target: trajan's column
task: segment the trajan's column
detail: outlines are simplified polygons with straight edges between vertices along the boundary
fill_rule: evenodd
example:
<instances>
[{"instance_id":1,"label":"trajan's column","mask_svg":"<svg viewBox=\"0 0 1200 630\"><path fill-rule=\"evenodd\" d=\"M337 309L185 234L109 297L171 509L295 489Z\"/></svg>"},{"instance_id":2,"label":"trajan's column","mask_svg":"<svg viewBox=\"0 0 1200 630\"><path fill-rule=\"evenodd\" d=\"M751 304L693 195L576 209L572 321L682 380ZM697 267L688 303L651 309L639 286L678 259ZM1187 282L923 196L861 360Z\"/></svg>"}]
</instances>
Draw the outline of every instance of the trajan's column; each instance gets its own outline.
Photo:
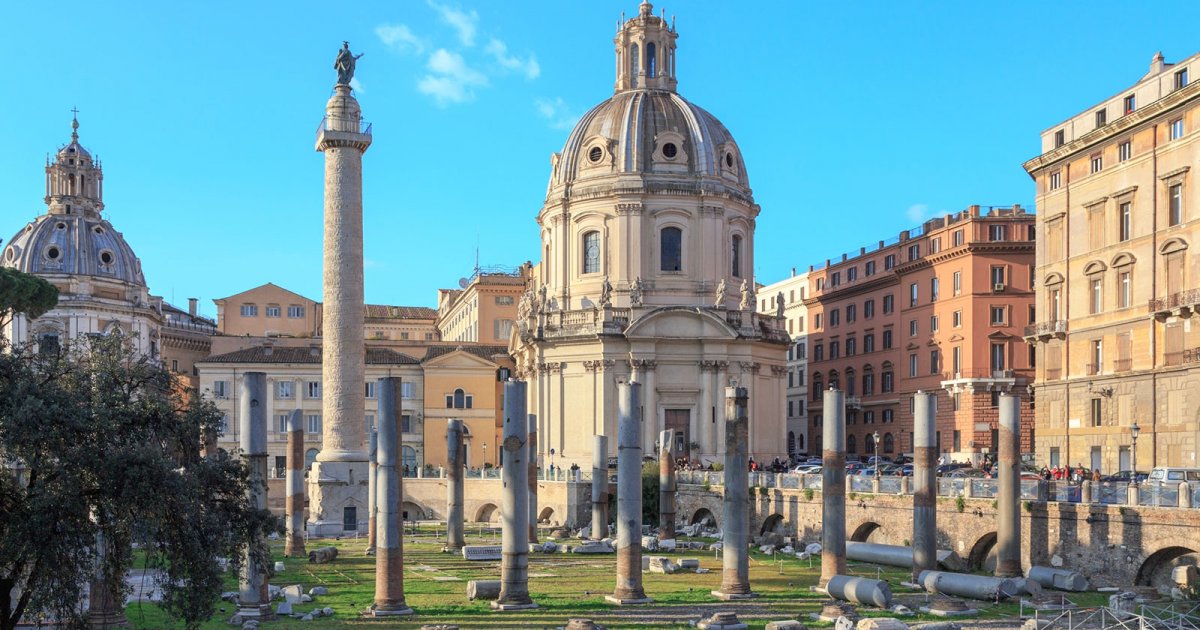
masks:
<instances>
[{"instance_id":1,"label":"trajan's column","mask_svg":"<svg viewBox=\"0 0 1200 630\"><path fill-rule=\"evenodd\" d=\"M362 156L372 142L369 127L364 127L359 106L350 89L357 58L344 43L334 62L339 77L317 137L316 150L325 153L324 230L322 403L323 445L310 474L310 494L309 531L316 535L338 535L367 522L368 454L365 447L364 414L365 378L362 183Z\"/></svg>"}]
</instances>

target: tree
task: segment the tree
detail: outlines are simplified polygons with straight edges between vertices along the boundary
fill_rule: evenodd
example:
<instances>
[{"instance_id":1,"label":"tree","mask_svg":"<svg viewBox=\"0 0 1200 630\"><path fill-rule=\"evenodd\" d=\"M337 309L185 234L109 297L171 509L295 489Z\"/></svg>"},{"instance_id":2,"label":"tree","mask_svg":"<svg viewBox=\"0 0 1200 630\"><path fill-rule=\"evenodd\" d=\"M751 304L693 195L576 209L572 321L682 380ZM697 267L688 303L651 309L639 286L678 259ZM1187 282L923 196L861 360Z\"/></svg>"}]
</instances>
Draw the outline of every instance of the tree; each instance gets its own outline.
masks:
<instances>
[{"instance_id":1,"label":"tree","mask_svg":"<svg viewBox=\"0 0 1200 630\"><path fill-rule=\"evenodd\" d=\"M264 510L251 509L247 500L248 471L242 463L222 452L208 459L200 456L201 431L218 429L220 414L212 404L172 387L169 373L150 358L138 355L122 336L80 338L58 353L38 354L19 347L0 354L0 474L0 630L12 629L23 615L50 617L71 628L85 624L78 610L83 584L99 565L117 603L124 600L124 576L133 563L132 542L145 552L147 566L163 570L161 583L166 611L192 628L211 616L221 591L224 570L218 559L224 556L237 569L242 546L278 527L278 521ZM96 543L102 535L107 551L97 559Z\"/></svg>"},{"instance_id":2,"label":"tree","mask_svg":"<svg viewBox=\"0 0 1200 630\"><path fill-rule=\"evenodd\" d=\"M32 318L36 318L53 308L58 302L58 291L56 287L43 279L13 269L0 267L0 328L6 325L14 315L20 313Z\"/></svg>"}]
</instances>

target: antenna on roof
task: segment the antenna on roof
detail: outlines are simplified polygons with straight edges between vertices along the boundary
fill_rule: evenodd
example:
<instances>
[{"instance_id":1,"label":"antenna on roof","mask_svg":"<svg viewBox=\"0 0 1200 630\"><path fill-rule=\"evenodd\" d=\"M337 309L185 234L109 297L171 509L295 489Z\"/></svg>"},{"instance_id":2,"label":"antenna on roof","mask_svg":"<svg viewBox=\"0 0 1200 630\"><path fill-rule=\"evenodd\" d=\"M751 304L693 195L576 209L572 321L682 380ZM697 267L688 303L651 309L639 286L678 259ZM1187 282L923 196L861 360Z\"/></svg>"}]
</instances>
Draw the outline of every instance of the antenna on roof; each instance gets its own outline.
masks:
<instances>
[{"instance_id":1,"label":"antenna on roof","mask_svg":"<svg viewBox=\"0 0 1200 630\"><path fill-rule=\"evenodd\" d=\"M461 289L465 289L467 288L469 284L468 279L464 277L459 279L458 284Z\"/></svg>"}]
</instances>

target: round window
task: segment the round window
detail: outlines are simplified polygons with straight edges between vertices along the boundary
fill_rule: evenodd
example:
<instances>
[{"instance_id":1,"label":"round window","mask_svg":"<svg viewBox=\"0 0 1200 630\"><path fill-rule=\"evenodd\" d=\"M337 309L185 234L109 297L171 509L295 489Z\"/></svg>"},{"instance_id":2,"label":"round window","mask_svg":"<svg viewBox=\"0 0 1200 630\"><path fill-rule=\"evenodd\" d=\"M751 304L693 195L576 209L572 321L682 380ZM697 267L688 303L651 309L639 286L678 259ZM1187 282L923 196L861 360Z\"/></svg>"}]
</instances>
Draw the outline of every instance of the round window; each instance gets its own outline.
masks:
<instances>
[{"instance_id":1,"label":"round window","mask_svg":"<svg viewBox=\"0 0 1200 630\"><path fill-rule=\"evenodd\" d=\"M734 160L732 154L733 153L726 153L725 158L726 163L728 168L733 168L734 164Z\"/></svg>"},{"instance_id":2,"label":"round window","mask_svg":"<svg viewBox=\"0 0 1200 630\"><path fill-rule=\"evenodd\" d=\"M100 226L97 226L93 228L94 233L98 235L102 235L105 233L104 228Z\"/></svg>"},{"instance_id":3,"label":"round window","mask_svg":"<svg viewBox=\"0 0 1200 630\"><path fill-rule=\"evenodd\" d=\"M58 260L61 253L58 247L52 246L46 250L46 257L50 260Z\"/></svg>"},{"instance_id":4,"label":"round window","mask_svg":"<svg viewBox=\"0 0 1200 630\"><path fill-rule=\"evenodd\" d=\"M104 251L100 253L100 258L101 262L105 265L110 265L113 263L114 259L113 253L109 251Z\"/></svg>"},{"instance_id":5,"label":"round window","mask_svg":"<svg viewBox=\"0 0 1200 630\"><path fill-rule=\"evenodd\" d=\"M663 155L668 159L672 159L676 157L678 151L677 146L673 143L667 142L669 143L664 144L662 150Z\"/></svg>"},{"instance_id":6,"label":"round window","mask_svg":"<svg viewBox=\"0 0 1200 630\"><path fill-rule=\"evenodd\" d=\"M596 163L600 162L603 156L603 151L601 147L594 147L590 149L588 156L591 162Z\"/></svg>"},{"instance_id":7,"label":"round window","mask_svg":"<svg viewBox=\"0 0 1200 630\"><path fill-rule=\"evenodd\" d=\"M67 226L64 222L60 222L55 225L57 230L65 230Z\"/></svg>"},{"instance_id":8,"label":"round window","mask_svg":"<svg viewBox=\"0 0 1200 630\"><path fill-rule=\"evenodd\" d=\"M16 257L16 250L12 247L8 247L5 253L6 260L10 262L14 261Z\"/></svg>"}]
</instances>

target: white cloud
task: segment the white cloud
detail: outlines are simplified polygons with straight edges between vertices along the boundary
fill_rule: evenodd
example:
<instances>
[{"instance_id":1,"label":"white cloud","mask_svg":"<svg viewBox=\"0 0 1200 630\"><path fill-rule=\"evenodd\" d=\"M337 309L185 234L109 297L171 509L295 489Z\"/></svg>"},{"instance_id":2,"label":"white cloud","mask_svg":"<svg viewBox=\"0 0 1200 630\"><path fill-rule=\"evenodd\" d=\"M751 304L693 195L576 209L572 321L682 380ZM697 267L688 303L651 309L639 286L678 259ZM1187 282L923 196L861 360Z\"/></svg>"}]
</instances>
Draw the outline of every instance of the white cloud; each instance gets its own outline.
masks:
<instances>
[{"instance_id":1,"label":"white cloud","mask_svg":"<svg viewBox=\"0 0 1200 630\"><path fill-rule=\"evenodd\" d=\"M503 41L492 38L484 48L485 52L492 56L501 66L508 70L521 72L529 80L536 79L540 74L540 67L535 56L531 54L526 58L508 54L507 46Z\"/></svg>"},{"instance_id":2,"label":"white cloud","mask_svg":"<svg viewBox=\"0 0 1200 630\"><path fill-rule=\"evenodd\" d=\"M430 55L427 66L430 72L418 80L417 87L419 92L432 96L440 107L448 104L465 102L474 99L474 88L488 85L488 79L484 74L468 66L460 54L443 49L439 49Z\"/></svg>"},{"instance_id":3,"label":"white cloud","mask_svg":"<svg viewBox=\"0 0 1200 630\"><path fill-rule=\"evenodd\" d=\"M364 94L367 92L357 77L352 77L350 82L350 86L355 93Z\"/></svg>"},{"instance_id":4,"label":"white cloud","mask_svg":"<svg viewBox=\"0 0 1200 630\"><path fill-rule=\"evenodd\" d=\"M375 30L377 36L381 42L396 52L405 53L422 54L430 47L426 40L414 34L406 24L380 24Z\"/></svg>"},{"instance_id":5,"label":"white cloud","mask_svg":"<svg viewBox=\"0 0 1200 630\"><path fill-rule=\"evenodd\" d=\"M438 12L442 20L456 30L460 42L467 47L473 46L478 26L479 16L475 10L466 11L430 1L429 5Z\"/></svg>"},{"instance_id":6,"label":"white cloud","mask_svg":"<svg viewBox=\"0 0 1200 630\"><path fill-rule=\"evenodd\" d=\"M932 213L929 207L925 204L913 204L906 210L906 215L910 222L917 224L922 223L932 216Z\"/></svg>"},{"instance_id":7,"label":"white cloud","mask_svg":"<svg viewBox=\"0 0 1200 630\"><path fill-rule=\"evenodd\" d=\"M579 115L569 108L565 101L560 96L553 99L535 99L535 106L538 112L548 123L551 128L558 129L572 129L579 119Z\"/></svg>"}]
</instances>

